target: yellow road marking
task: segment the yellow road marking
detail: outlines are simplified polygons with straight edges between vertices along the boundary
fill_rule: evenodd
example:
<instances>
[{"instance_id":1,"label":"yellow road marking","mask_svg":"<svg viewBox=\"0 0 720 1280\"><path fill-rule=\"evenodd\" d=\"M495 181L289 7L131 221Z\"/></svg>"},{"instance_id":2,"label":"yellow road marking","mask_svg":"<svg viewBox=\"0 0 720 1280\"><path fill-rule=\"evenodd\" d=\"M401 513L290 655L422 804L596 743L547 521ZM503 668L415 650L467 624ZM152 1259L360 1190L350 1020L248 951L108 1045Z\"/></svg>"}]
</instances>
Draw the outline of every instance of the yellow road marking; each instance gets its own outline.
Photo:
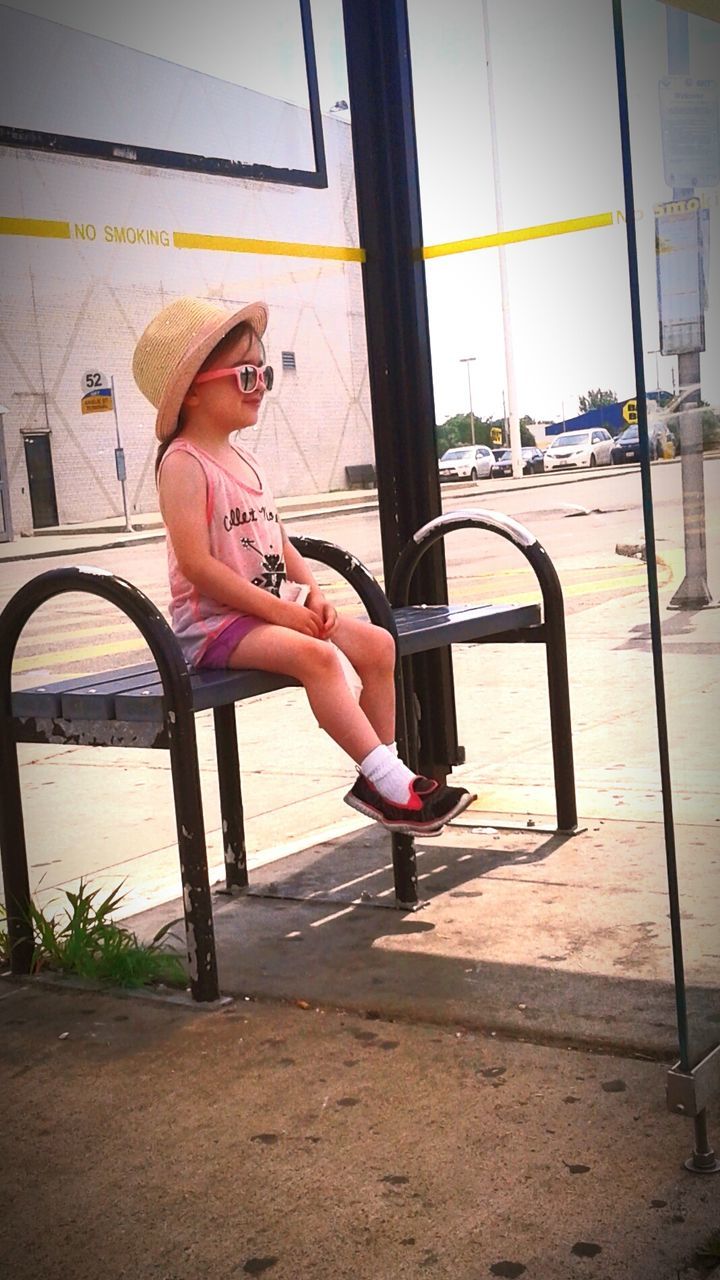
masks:
<instances>
[{"instance_id":1,"label":"yellow road marking","mask_svg":"<svg viewBox=\"0 0 720 1280\"><path fill-rule=\"evenodd\" d=\"M590 229L614 224L612 212L605 212L597 215L543 224L430 246L424 246L420 254L425 259L499 246Z\"/></svg>"},{"instance_id":2,"label":"yellow road marking","mask_svg":"<svg viewBox=\"0 0 720 1280\"><path fill-rule=\"evenodd\" d=\"M0 217L0 234L8 235L71 239L70 222L39 219Z\"/></svg>"},{"instance_id":3,"label":"yellow road marking","mask_svg":"<svg viewBox=\"0 0 720 1280\"><path fill-rule=\"evenodd\" d=\"M22 633L18 645L18 649L46 640L50 637L60 641L66 638L71 639L85 639L105 635L115 635L126 626L132 626L136 635L137 631L129 618L124 621L120 617L116 623L86 627L78 627L72 626L64 631L58 626L49 630L35 631L28 628Z\"/></svg>"},{"instance_id":4,"label":"yellow road marking","mask_svg":"<svg viewBox=\"0 0 720 1280\"><path fill-rule=\"evenodd\" d=\"M289 242L193 233L173 232L173 244L176 248L202 250L329 259L361 262L365 262L365 251L361 248L316 245L298 242Z\"/></svg>"},{"instance_id":5,"label":"yellow road marking","mask_svg":"<svg viewBox=\"0 0 720 1280\"><path fill-rule=\"evenodd\" d=\"M148 647L141 637L132 639L122 640L103 645L83 646L73 649L51 651L20 659L13 663L13 672L19 673L39 668L52 667L61 662L70 662L74 663L82 660L114 654L147 649Z\"/></svg>"},{"instance_id":6,"label":"yellow road marking","mask_svg":"<svg viewBox=\"0 0 720 1280\"><path fill-rule=\"evenodd\" d=\"M130 652L147 651L148 647L142 638L138 635L133 638L95 645L87 645L42 653L16 659L13 664L13 673L18 674L34 670L51 668L66 663L74 664L83 660ZM626 588L642 590L646 585L645 567L639 564L628 568L624 574L595 581L584 581L564 586L563 593L566 598L592 594L600 594ZM522 604L539 602L539 589L527 591L503 595L494 594L485 602L489 604ZM465 581L458 590L458 583L451 580L449 584L454 603L471 601L478 604L477 579ZM337 603L358 605L357 599L348 587L348 598ZM667 566L664 585L673 577ZM99 634L113 629L103 627L97 629ZM341 583L332 591L344 590ZM525 572L523 568L509 572ZM479 575L490 578L496 575Z\"/></svg>"}]
</instances>

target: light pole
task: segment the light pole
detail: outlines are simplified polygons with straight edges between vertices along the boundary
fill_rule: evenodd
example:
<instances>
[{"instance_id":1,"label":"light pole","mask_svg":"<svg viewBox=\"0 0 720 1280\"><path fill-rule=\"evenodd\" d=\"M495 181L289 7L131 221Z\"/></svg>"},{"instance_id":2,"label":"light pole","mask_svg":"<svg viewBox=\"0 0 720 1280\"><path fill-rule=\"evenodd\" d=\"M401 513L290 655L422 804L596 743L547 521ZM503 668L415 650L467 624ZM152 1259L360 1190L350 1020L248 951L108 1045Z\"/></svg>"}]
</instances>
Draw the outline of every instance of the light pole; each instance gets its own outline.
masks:
<instances>
[{"instance_id":1,"label":"light pole","mask_svg":"<svg viewBox=\"0 0 720 1280\"><path fill-rule=\"evenodd\" d=\"M466 364L467 371L470 412L471 442L475 446L475 425L472 404L471 377L469 365L476 360L476 357L467 357L465 358L460 358L460 362Z\"/></svg>"},{"instance_id":2,"label":"light pole","mask_svg":"<svg viewBox=\"0 0 720 1280\"><path fill-rule=\"evenodd\" d=\"M505 249L501 243L498 248L498 257L503 325L507 391L508 395L509 427L509 443L511 451L513 478L520 478L523 474L520 430L517 408L517 397L510 313L510 293L507 275ZM493 183L494 189L497 231L502 232L504 227L499 156L496 125L493 69L491 56L488 0L482 0L483 20L491 142Z\"/></svg>"}]
</instances>

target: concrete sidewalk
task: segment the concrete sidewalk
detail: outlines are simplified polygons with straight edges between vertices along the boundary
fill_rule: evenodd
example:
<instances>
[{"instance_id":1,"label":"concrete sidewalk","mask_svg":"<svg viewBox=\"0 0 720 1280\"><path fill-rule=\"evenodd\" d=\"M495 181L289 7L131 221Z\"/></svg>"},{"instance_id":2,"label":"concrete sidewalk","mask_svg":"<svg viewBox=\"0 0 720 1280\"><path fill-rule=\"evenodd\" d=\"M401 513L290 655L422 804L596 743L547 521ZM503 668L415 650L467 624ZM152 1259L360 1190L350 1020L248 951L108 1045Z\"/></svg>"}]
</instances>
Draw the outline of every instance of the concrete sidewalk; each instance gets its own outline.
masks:
<instances>
[{"instance_id":1,"label":"concrete sidewalk","mask_svg":"<svg viewBox=\"0 0 720 1280\"><path fill-rule=\"evenodd\" d=\"M454 653L459 724L469 763L453 775L478 791L476 806L438 839L418 842L423 908L414 914L393 911L387 836L342 806L349 771L343 754L317 730L300 690L288 690L242 705L239 721L252 886L245 898L214 898L221 985L231 1002L215 1010L28 984L0 985L0 1072L14 1100L2 1162L12 1235L0 1255L14 1279L109 1277L339 1277L505 1277L669 1280L703 1274L699 1249L720 1223L718 1178L689 1175L681 1166L692 1147L692 1126L664 1110L664 1080L677 1046L651 653L643 584L567 619L580 832L555 836L547 699L541 648L458 646ZM145 937L181 912L166 753L26 747L22 766L33 877L51 892L55 865L110 888L127 876L132 927ZM720 611L669 613L670 581L661 599L675 822L692 1048L697 1057L717 1044L720 1001L720 782L716 773ZM213 747L207 717L197 719L213 881L222 864ZM710 1139L720 1149L720 1112L710 1112ZM292 769L279 748L293 743Z\"/></svg>"}]
</instances>

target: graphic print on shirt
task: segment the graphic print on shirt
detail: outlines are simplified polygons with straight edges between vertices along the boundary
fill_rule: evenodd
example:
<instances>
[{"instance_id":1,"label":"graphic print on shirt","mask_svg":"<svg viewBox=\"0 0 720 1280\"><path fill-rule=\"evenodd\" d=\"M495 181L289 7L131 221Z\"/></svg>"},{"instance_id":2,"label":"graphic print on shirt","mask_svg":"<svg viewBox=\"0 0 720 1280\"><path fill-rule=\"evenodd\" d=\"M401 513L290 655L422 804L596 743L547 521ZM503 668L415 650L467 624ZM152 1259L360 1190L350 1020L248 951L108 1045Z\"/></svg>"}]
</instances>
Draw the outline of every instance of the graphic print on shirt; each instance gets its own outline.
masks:
<instances>
[{"instance_id":1,"label":"graphic print on shirt","mask_svg":"<svg viewBox=\"0 0 720 1280\"><path fill-rule=\"evenodd\" d=\"M287 577L284 560L280 554L268 553L262 557L262 575L252 578L252 584L267 590L279 597L281 584Z\"/></svg>"}]
</instances>

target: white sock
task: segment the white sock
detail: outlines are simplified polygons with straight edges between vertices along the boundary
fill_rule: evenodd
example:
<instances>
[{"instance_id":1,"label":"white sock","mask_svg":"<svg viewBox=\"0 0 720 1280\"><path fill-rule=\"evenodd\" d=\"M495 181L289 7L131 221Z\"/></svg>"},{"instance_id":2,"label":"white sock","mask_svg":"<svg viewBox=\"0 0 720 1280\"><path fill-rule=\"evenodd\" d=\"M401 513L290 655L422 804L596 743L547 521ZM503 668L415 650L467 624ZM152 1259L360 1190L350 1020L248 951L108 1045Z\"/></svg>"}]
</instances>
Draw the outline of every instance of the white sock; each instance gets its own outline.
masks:
<instances>
[{"instance_id":1,"label":"white sock","mask_svg":"<svg viewBox=\"0 0 720 1280\"><path fill-rule=\"evenodd\" d=\"M370 752L360 764L360 770L363 775L380 793L384 798L394 803L404 804L408 802L411 784L416 776L386 745L381 744Z\"/></svg>"},{"instance_id":2,"label":"white sock","mask_svg":"<svg viewBox=\"0 0 720 1280\"><path fill-rule=\"evenodd\" d=\"M388 750L392 752L395 757L398 757L398 748L397 743L394 741L386 744Z\"/></svg>"}]
</instances>

